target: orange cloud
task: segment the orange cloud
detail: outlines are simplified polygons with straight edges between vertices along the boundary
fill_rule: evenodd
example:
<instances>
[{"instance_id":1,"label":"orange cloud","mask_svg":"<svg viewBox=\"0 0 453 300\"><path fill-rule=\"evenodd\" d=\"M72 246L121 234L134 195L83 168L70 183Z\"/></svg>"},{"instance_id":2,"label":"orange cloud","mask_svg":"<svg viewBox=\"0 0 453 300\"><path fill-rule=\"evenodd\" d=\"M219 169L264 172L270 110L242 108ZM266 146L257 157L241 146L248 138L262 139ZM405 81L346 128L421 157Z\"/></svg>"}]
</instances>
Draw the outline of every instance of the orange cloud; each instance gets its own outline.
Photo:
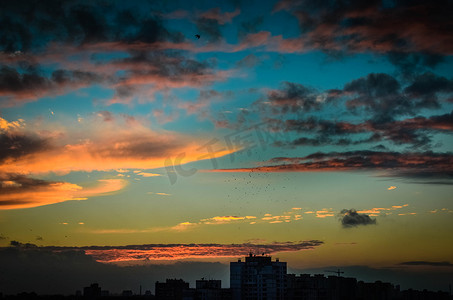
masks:
<instances>
[{"instance_id":1,"label":"orange cloud","mask_svg":"<svg viewBox=\"0 0 453 300\"><path fill-rule=\"evenodd\" d=\"M330 217L334 216L334 212L330 210L326 209L321 210L317 211L316 212L316 217L319 218L323 218Z\"/></svg>"},{"instance_id":2,"label":"orange cloud","mask_svg":"<svg viewBox=\"0 0 453 300\"><path fill-rule=\"evenodd\" d=\"M393 190L397 188L396 186L390 186L390 187L386 189L388 190Z\"/></svg>"},{"instance_id":3,"label":"orange cloud","mask_svg":"<svg viewBox=\"0 0 453 300\"><path fill-rule=\"evenodd\" d=\"M0 210L28 208L58 203L73 200L85 200L90 197L107 195L120 190L126 186L126 181L119 179L114 179L98 180L98 185L88 188L84 188L78 185L66 182L52 182L29 178L24 176L16 175L3 182L2 180L2 185L0 197ZM9 182L5 188L4 182Z\"/></svg>"},{"instance_id":4,"label":"orange cloud","mask_svg":"<svg viewBox=\"0 0 453 300\"><path fill-rule=\"evenodd\" d=\"M113 193L121 190L126 187L127 181L120 179L102 179L97 181L100 183L95 187L87 188L82 189L76 193L76 197L85 199L89 197L109 195Z\"/></svg>"},{"instance_id":5,"label":"orange cloud","mask_svg":"<svg viewBox=\"0 0 453 300\"><path fill-rule=\"evenodd\" d=\"M125 116L116 119L111 115L112 120L104 121L105 116L93 115L82 124L67 128L60 127L60 132L37 126L33 131L40 134L28 135L22 133L19 139L9 138L17 141L15 146L28 151L19 151L8 148L0 165L0 173L31 174L47 173L52 172L60 174L64 174L74 171L91 171L95 170L106 171L115 170L122 174L129 169L152 169L164 167L168 158L175 160L177 156L181 157L180 164L216 157L220 157L234 152L236 149L229 149L220 145L214 145L212 151L208 153L208 148L202 147L207 141L167 131L155 131L149 128L144 121L137 120L129 116ZM150 172L139 172L138 175L146 177L159 176ZM9 129L18 127L3 122L2 126Z\"/></svg>"},{"instance_id":6,"label":"orange cloud","mask_svg":"<svg viewBox=\"0 0 453 300\"><path fill-rule=\"evenodd\" d=\"M389 208L375 208L364 210L360 210L356 212L358 213L368 214L371 216L376 216L382 213L382 211L391 211L409 206L409 204L406 204L402 205L395 205Z\"/></svg>"},{"instance_id":7,"label":"orange cloud","mask_svg":"<svg viewBox=\"0 0 453 300\"><path fill-rule=\"evenodd\" d=\"M216 216L214 217L200 220L200 223L205 224L222 224L234 221L240 221L254 219L257 217L253 216L247 216L243 217L235 216Z\"/></svg>"},{"instance_id":8,"label":"orange cloud","mask_svg":"<svg viewBox=\"0 0 453 300\"><path fill-rule=\"evenodd\" d=\"M364 171L385 171L388 173L380 176L411 178L415 177L426 178L427 173L432 175L444 177L453 170L453 156L449 153L438 153L424 152L416 153L365 151L351 151L345 152L316 153L303 157L276 157L267 162L279 164L248 168L222 169L209 170L209 172L314 172L318 171L325 172ZM388 164L389 160L394 162L390 168Z\"/></svg>"},{"instance_id":9,"label":"orange cloud","mask_svg":"<svg viewBox=\"0 0 453 300\"><path fill-rule=\"evenodd\" d=\"M140 172L135 174L145 177L154 177L163 176L160 174L152 173Z\"/></svg>"},{"instance_id":10,"label":"orange cloud","mask_svg":"<svg viewBox=\"0 0 453 300\"><path fill-rule=\"evenodd\" d=\"M23 127L25 122L23 119L19 119L16 121L9 122L3 118L1 116L0 119L0 132L8 132L12 131L17 130Z\"/></svg>"},{"instance_id":11,"label":"orange cloud","mask_svg":"<svg viewBox=\"0 0 453 300\"><path fill-rule=\"evenodd\" d=\"M272 214L264 214L264 215L261 219L261 220L269 223L270 224L286 222L287 223L291 222L293 220L298 220L302 219L301 215L293 215L294 211L286 211L288 212L283 212L283 214L281 215L277 215L273 216ZM301 208L292 208L292 210L298 210Z\"/></svg>"},{"instance_id":12,"label":"orange cloud","mask_svg":"<svg viewBox=\"0 0 453 300\"><path fill-rule=\"evenodd\" d=\"M109 263L128 261L159 260L180 260L190 258L201 258L230 257L247 256L251 249L256 253L262 253L271 254L281 252L289 252L314 249L324 243L318 240L307 241L264 244L253 244L249 243L239 244L177 244L165 245L161 244L157 245L137 245L114 247L97 247L77 248L85 251L86 254L94 257L98 262Z\"/></svg>"},{"instance_id":13,"label":"orange cloud","mask_svg":"<svg viewBox=\"0 0 453 300\"><path fill-rule=\"evenodd\" d=\"M185 222L184 222L177 224L177 225L170 228L172 230L179 231L183 231L198 225L197 223Z\"/></svg>"},{"instance_id":14,"label":"orange cloud","mask_svg":"<svg viewBox=\"0 0 453 300\"><path fill-rule=\"evenodd\" d=\"M405 204L403 205L398 205L392 206L392 208L397 209L397 208L401 208L409 206L409 204Z\"/></svg>"},{"instance_id":15,"label":"orange cloud","mask_svg":"<svg viewBox=\"0 0 453 300\"><path fill-rule=\"evenodd\" d=\"M283 215L273 216L270 214L266 214L260 220L255 216L218 216L201 219L197 222L193 222L187 221L179 223L177 225L166 227L156 227L141 229L129 229L125 228L115 229L103 229L87 230L88 233L99 234L107 234L118 233L122 234L135 233L160 232L165 231L186 231L206 225L216 225L233 224L239 222L246 222L250 224L265 223L275 223L290 222L293 220L298 220L302 219L302 215Z\"/></svg>"}]
</instances>

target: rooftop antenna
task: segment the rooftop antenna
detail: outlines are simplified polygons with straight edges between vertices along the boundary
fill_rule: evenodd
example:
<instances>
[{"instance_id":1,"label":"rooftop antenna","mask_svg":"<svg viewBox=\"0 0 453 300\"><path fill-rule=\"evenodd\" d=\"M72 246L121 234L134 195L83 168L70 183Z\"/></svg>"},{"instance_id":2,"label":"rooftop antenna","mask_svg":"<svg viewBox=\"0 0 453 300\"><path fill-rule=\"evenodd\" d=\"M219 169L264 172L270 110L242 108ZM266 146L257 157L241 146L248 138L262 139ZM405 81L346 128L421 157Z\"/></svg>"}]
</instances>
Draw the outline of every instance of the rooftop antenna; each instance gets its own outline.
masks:
<instances>
[{"instance_id":1,"label":"rooftop antenna","mask_svg":"<svg viewBox=\"0 0 453 300\"><path fill-rule=\"evenodd\" d=\"M342 273L343 274L345 272L341 271L340 270L339 268L337 271L327 270L323 271L325 272L336 273L338 277L340 277Z\"/></svg>"}]
</instances>

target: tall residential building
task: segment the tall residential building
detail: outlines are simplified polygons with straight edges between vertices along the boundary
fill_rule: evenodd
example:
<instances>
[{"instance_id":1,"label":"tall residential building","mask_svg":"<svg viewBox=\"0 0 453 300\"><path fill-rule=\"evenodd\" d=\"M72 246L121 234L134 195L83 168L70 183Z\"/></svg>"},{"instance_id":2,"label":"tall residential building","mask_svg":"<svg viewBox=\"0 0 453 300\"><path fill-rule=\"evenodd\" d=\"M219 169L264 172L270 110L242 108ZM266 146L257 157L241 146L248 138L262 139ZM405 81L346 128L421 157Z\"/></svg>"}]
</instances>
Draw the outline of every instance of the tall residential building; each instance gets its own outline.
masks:
<instances>
[{"instance_id":1,"label":"tall residential building","mask_svg":"<svg viewBox=\"0 0 453 300\"><path fill-rule=\"evenodd\" d=\"M280 262L277 258L276 261L272 261L271 257L263 255L259 256L250 254L243 263L240 259L236 262L230 262L230 286L232 294L232 299L237 300L280 300L285 298L285 280L287 272L287 266L286 262Z\"/></svg>"}]
</instances>

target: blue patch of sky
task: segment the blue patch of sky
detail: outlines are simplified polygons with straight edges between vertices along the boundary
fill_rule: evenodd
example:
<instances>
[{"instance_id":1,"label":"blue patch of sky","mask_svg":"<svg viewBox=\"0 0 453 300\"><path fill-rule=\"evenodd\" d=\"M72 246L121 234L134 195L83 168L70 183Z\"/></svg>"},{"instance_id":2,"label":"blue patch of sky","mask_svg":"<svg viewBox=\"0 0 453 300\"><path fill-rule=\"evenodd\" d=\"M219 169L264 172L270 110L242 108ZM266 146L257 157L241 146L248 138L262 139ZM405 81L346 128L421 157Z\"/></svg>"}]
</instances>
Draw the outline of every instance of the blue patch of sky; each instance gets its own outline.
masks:
<instances>
[{"instance_id":1,"label":"blue patch of sky","mask_svg":"<svg viewBox=\"0 0 453 300\"><path fill-rule=\"evenodd\" d=\"M453 56L448 56L444 59L445 60L433 69L434 73L439 75L444 76L450 79L453 79L453 68L451 67L453 63Z\"/></svg>"},{"instance_id":2,"label":"blue patch of sky","mask_svg":"<svg viewBox=\"0 0 453 300\"><path fill-rule=\"evenodd\" d=\"M112 90L96 85L88 87L69 92L63 95L42 97L37 101L26 103L22 106L11 107L3 109L3 113L11 120L22 118L26 120L34 119L39 116L47 116L52 117L51 111L55 113L55 118L59 115L72 116L77 120L77 114L86 115L93 112L93 103L101 99L105 99L112 96Z\"/></svg>"}]
</instances>

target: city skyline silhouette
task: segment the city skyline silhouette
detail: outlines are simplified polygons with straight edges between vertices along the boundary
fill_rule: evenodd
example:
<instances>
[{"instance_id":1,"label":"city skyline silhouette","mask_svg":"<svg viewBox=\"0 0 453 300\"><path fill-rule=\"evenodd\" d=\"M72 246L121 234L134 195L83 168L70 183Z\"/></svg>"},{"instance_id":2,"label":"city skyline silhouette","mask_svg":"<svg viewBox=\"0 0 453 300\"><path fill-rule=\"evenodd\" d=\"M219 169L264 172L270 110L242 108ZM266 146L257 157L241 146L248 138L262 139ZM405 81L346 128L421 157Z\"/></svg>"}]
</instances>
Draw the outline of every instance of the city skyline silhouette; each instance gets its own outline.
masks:
<instances>
[{"instance_id":1,"label":"city skyline silhouette","mask_svg":"<svg viewBox=\"0 0 453 300\"><path fill-rule=\"evenodd\" d=\"M401 286L397 298L406 289L449 292L453 279L453 72L452 1L360 0L254 0L188 1L22 0L14 1L0 0L0 291L3 295L70 294L96 283L92 291L97 295L103 291L137 297L138 288L154 292L156 280L181 279L190 284L187 297L236 297L240 295L277 298L295 293L304 297L339 297L342 292L335 287L342 282L356 294L367 289L387 289L375 281ZM230 283L230 263L251 253L257 257L255 263L264 266L260 276L270 281L250 280L267 290L237 288L243 275L259 271L238 263L234 283ZM271 273L280 266L257 261L268 256L286 263L288 276ZM299 274L356 278L342 281L303 276ZM220 280L224 289L233 286L230 292L218 289L216 281L196 284L201 278ZM305 292L306 286L315 286L323 292Z\"/></svg>"}]
</instances>

